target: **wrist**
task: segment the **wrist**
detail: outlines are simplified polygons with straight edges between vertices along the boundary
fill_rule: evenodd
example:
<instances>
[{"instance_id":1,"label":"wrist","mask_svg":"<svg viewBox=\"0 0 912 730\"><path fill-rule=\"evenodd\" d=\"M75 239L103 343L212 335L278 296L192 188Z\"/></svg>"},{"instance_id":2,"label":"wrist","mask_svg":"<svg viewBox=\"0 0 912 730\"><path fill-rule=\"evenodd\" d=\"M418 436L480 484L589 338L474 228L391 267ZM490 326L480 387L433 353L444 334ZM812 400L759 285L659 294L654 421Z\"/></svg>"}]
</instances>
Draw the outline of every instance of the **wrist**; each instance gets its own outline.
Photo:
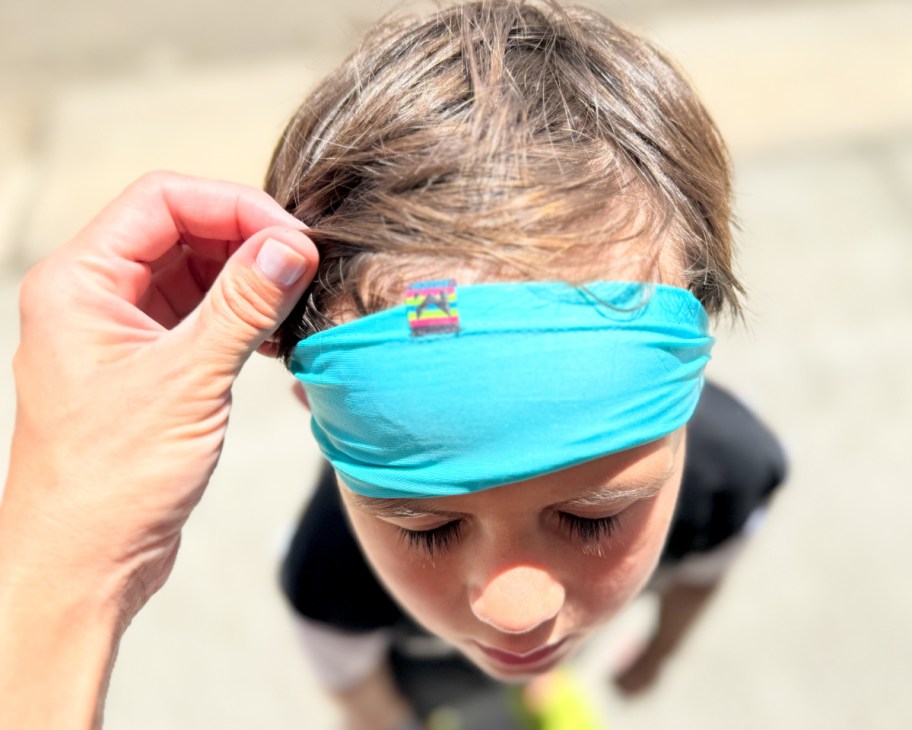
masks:
<instances>
[{"instance_id":1,"label":"wrist","mask_svg":"<svg viewBox=\"0 0 912 730\"><path fill-rule=\"evenodd\" d=\"M23 551L20 541L5 539L11 536L0 518L0 697L4 698L3 717L12 727L45 728L82 730L99 727L104 698L113 662L125 622L116 593L100 581L90 579L87 573L68 571L65 565L52 566Z\"/></svg>"}]
</instances>

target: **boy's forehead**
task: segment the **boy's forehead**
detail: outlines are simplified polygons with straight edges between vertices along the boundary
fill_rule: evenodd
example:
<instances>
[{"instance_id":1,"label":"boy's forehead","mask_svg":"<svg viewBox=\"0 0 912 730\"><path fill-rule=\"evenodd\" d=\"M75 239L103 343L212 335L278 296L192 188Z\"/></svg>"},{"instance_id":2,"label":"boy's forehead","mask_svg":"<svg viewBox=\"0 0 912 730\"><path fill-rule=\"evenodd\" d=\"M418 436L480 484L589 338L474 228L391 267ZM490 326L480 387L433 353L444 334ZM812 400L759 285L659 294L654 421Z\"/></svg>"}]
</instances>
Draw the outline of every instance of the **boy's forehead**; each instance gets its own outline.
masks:
<instances>
[{"instance_id":1,"label":"boy's forehead","mask_svg":"<svg viewBox=\"0 0 912 730\"><path fill-rule=\"evenodd\" d=\"M356 283L360 301L376 301L381 309L402 303L406 290L416 282L453 279L458 286L495 283L538 281L566 281L573 284L602 280L655 283L684 288L686 279L678 248L670 236L667 241L659 243L649 239L632 236L619 240L608 240L582 248L569 256L556 258L534 271L503 262L442 257L434 258L386 255L375 257L365 269L360 281ZM347 296L338 297L329 311L330 318L340 325L364 316L355 306L354 291L349 291Z\"/></svg>"}]
</instances>

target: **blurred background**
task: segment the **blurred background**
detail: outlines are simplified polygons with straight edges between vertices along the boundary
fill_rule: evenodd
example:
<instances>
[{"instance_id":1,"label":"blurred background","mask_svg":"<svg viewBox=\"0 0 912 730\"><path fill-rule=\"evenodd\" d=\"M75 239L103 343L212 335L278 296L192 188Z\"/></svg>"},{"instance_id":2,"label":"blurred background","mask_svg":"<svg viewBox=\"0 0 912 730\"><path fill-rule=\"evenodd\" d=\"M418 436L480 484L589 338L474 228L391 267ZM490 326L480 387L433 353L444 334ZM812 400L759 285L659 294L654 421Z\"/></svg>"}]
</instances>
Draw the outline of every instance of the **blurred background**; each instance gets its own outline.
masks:
<instances>
[{"instance_id":1,"label":"blurred background","mask_svg":"<svg viewBox=\"0 0 912 730\"><path fill-rule=\"evenodd\" d=\"M698 627L649 695L627 702L594 669L586 670L613 728L907 728L912 720L912 580L912 491L908 474L912 423L912 3L908 0L606 0L588 3L656 38L691 76L730 144L736 168L741 272L750 292L747 323L723 328L710 374L745 398L781 436L791 454L792 477L761 530ZM9 363L17 341L16 284L28 266L73 235L101 206L141 173L158 167L258 185L283 124L313 83L350 52L364 27L400 4L388 0L131 2L108 0L1 0L0 5L0 360ZM224 457L205 500L189 522L174 575L126 633L107 705L107 728L194 730L201 728L332 728L336 719L300 652L276 583L277 562L315 472L316 456L305 415L290 396L290 378L277 364L259 358L241 375ZM0 437L8 441L15 407L9 364L0 371Z\"/></svg>"}]
</instances>

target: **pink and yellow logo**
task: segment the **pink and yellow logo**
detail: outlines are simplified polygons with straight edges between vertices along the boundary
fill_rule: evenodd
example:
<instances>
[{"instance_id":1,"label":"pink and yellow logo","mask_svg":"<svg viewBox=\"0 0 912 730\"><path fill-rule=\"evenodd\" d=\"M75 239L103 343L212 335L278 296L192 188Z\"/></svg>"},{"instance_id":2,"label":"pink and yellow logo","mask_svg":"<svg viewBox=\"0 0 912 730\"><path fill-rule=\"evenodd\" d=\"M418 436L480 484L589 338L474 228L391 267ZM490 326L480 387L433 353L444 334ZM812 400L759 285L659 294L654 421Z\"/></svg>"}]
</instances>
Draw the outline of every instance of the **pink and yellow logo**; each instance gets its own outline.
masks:
<instances>
[{"instance_id":1,"label":"pink and yellow logo","mask_svg":"<svg viewBox=\"0 0 912 730\"><path fill-rule=\"evenodd\" d=\"M456 292L456 283L454 279L421 282L411 285L406 292L407 315L410 329L413 336L459 332L460 328Z\"/></svg>"}]
</instances>

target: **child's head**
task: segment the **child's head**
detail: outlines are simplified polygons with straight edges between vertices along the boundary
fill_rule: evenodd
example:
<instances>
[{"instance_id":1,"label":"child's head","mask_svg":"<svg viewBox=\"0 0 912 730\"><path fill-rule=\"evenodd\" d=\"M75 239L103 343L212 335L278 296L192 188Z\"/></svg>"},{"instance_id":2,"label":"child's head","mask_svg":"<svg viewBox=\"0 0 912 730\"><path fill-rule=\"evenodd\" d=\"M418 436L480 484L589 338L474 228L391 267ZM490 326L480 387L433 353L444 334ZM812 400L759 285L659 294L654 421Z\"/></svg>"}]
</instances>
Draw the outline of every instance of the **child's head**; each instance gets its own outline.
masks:
<instances>
[{"instance_id":1,"label":"child's head","mask_svg":"<svg viewBox=\"0 0 912 730\"><path fill-rule=\"evenodd\" d=\"M283 356L303 337L331 325L334 312L368 313L398 302L407 283L460 271L476 280L654 278L685 285L713 315L727 305L737 309L738 284L731 268L730 181L726 151L715 127L689 84L653 45L595 13L581 8L556 9L547 4L506 1L462 4L427 18L381 24L369 33L358 51L311 93L283 133L267 177L267 191L312 228L322 256L318 277L280 334Z\"/></svg>"},{"instance_id":2,"label":"child's head","mask_svg":"<svg viewBox=\"0 0 912 730\"><path fill-rule=\"evenodd\" d=\"M280 352L289 363L299 339L398 304L406 287L418 280L456 278L461 285L483 282L620 280L662 283L689 290L711 315L736 304L740 288L731 269L730 182L726 153L715 127L686 81L652 45L592 12L542 3L501 0L458 5L426 19L391 22L374 28L357 52L309 96L282 136L269 172L266 189L311 228L322 258L315 281L280 332ZM667 407L693 403L708 348L693 307L674 291L660 289L656 298L664 311L689 312L683 335L663 319L645 341L636 321L617 343L631 350L610 367L601 359L575 372L600 369L631 382L607 395L615 422L659 421L650 438L629 438L624 447L598 451L585 405L559 413L566 398L514 419L521 438L542 439L541 423L582 420L581 437L566 445L590 456L570 459L558 470L497 465L497 452L458 463L483 472L486 464L518 478L416 502L357 494L343 485L343 497L366 554L393 593L423 624L451 641L488 671L505 678L540 671L564 656L588 630L611 615L640 589L656 562L674 508L683 462L683 419L668 422ZM394 469L415 461L414 441L428 441L428 463L434 461L454 419L470 418L471 399L455 396L421 428L401 437L413 451L382 464ZM366 428L391 431L380 410L365 427L353 398L341 401L337 432ZM467 379L427 395L428 409L460 390L476 392L471 370L487 366L474 355L455 369ZM548 390L560 364L543 357L538 381L534 349L515 363L526 379ZM385 396L394 411L405 388L421 408L421 380L405 380ZM635 383L650 346L668 355L657 370L642 370L643 385ZM402 369L434 362L432 345L401 361ZM585 358L587 345L575 335L566 353ZM464 355L459 347L435 362L447 368ZM505 395L498 416L511 423L513 401ZM614 353L612 334L598 334L600 346ZM470 443L479 429L462 425L458 433ZM541 463L557 463L545 447ZM488 393L498 394L498 383L485 382ZM572 331L555 307L562 331ZM500 374L505 390L519 387ZM508 459L524 462L521 448ZM494 432L477 443L495 443Z\"/></svg>"}]
</instances>

